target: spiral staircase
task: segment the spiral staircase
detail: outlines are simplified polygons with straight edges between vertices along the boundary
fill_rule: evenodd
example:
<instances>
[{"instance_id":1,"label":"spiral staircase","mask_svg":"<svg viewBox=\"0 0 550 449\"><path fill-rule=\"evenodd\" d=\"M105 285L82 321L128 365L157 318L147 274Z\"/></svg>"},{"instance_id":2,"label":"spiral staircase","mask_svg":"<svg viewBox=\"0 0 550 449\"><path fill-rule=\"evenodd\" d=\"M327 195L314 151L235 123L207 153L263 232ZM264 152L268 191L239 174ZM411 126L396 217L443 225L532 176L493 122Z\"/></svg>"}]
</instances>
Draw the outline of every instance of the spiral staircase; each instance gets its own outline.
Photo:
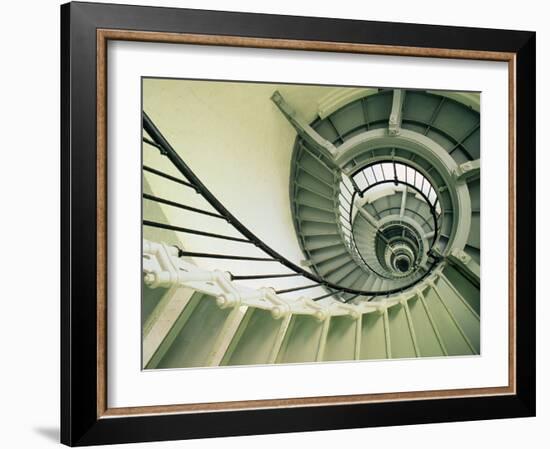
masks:
<instances>
[{"instance_id":1,"label":"spiral staircase","mask_svg":"<svg viewBox=\"0 0 550 449\"><path fill-rule=\"evenodd\" d=\"M290 164L289 199L294 231L304 259L293 262L268 245L238 219L238 211L229 211L185 162L185 149L174 149L145 111L143 115L143 151L158 151L173 171L144 165L142 326L143 332L143 368L150 369L470 355L480 354L480 135L479 96L475 94L396 89L347 89L321 99L315 120L306 120L278 90L268 99L295 131L296 136ZM204 252L188 250L175 235L191 235L247 247L247 251ZM232 232L224 232L220 226L197 229L168 221L164 208L178 208L223 224ZM158 181L179 187L172 198L160 197L149 184ZM250 272L237 274L225 268L230 261L242 261ZM203 260L216 261L216 268L202 264ZM190 203L191 196L202 201Z\"/></svg>"}]
</instances>

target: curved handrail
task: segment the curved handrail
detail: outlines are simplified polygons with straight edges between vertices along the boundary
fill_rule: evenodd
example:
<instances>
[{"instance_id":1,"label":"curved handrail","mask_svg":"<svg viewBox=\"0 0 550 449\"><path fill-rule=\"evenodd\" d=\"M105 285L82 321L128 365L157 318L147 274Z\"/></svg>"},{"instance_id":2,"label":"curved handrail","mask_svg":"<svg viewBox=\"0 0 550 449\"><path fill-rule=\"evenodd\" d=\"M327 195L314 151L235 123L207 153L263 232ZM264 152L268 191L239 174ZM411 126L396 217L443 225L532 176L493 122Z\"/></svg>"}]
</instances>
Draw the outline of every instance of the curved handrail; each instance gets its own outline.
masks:
<instances>
[{"instance_id":1,"label":"curved handrail","mask_svg":"<svg viewBox=\"0 0 550 449\"><path fill-rule=\"evenodd\" d=\"M357 195L363 196L368 190L376 186L386 183L395 183L395 180L388 179L371 184L364 189L358 192L357 191L353 192L351 199L351 204L349 212L348 222L352 230L350 239L352 244L357 248L357 244L355 240L355 235L353 231L353 209L355 205L354 201ZM430 202L425 194L419 189L407 182L400 180L396 182L406 185L419 193L430 207L430 212L434 221L434 236L427 252L429 252L433 247L437 238L439 229L435 208ZM370 265L364 258L362 253L357 250L357 253L366 267L378 276L385 279L389 279L370 266ZM413 285L423 279L423 277L413 282ZM430 272L435 264L427 271Z\"/></svg>"},{"instance_id":2,"label":"curved handrail","mask_svg":"<svg viewBox=\"0 0 550 449\"><path fill-rule=\"evenodd\" d=\"M183 160L169 143L144 110L142 111L143 127L152 139L154 146L158 148L162 155L166 156L178 170L219 214L225 217L228 223L229 223L252 243L275 260L296 273L328 289L337 290L341 293L346 293L363 296L383 296L401 292L413 286L430 273L438 261L435 261L423 277L408 285L393 289L382 291L375 291L359 290L341 286L333 283L317 276L305 270L284 257L261 240L232 214L223 205L210 191Z\"/></svg>"},{"instance_id":3,"label":"curved handrail","mask_svg":"<svg viewBox=\"0 0 550 449\"><path fill-rule=\"evenodd\" d=\"M359 193L361 197L370 189L375 187L379 185L391 183L396 184L402 184L414 190L421 195L426 202L430 209L430 213L431 213L434 224L434 235L431 242L429 250L431 250L436 241L439 234L439 228L437 214L435 207L436 203L432 204L427 196L419 189L415 186L405 181L400 180L396 181L391 179L387 179L373 183L368 186ZM354 204L352 201L352 206L350 212L350 225L351 223ZM358 192L354 192L353 200Z\"/></svg>"}]
</instances>

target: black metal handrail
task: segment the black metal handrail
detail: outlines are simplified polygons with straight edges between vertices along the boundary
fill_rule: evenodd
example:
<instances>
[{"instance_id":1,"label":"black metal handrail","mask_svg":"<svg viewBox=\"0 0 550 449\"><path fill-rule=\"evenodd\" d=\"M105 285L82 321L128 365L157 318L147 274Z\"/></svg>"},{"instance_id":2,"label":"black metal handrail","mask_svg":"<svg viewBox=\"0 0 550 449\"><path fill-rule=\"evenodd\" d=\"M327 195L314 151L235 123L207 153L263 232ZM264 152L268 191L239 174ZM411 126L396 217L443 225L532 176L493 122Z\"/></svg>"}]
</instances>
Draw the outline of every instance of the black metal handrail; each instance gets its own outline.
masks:
<instances>
[{"instance_id":1,"label":"black metal handrail","mask_svg":"<svg viewBox=\"0 0 550 449\"><path fill-rule=\"evenodd\" d=\"M391 182L395 184L402 183L412 188L422 195L426 202L434 211L439 201L439 196L428 177L412 166L401 161L397 162L394 160L377 160L351 172L350 178L361 198L367 190L385 182ZM354 179L355 176L361 172L367 185L364 189L360 189ZM390 178L386 177L382 164L393 164L393 176ZM398 177L397 170L397 166L404 167L405 171L405 180ZM366 175L366 170L370 168L375 181L374 183L370 183ZM420 189L415 185L417 174L423 177L422 184ZM413 171L414 179L412 184L407 181L408 176L407 174L409 169ZM382 174L382 179L378 181L374 167L379 167ZM428 196L433 190L436 198L432 203ZM427 195L423 191L425 182L427 182L429 187ZM426 171L428 172L432 170L434 166L430 166Z\"/></svg>"},{"instance_id":2,"label":"black metal handrail","mask_svg":"<svg viewBox=\"0 0 550 449\"><path fill-rule=\"evenodd\" d=\"M221 215L190 206L168 200L164 198L158 197L150 194L144 193L142 198L163 204L182 209L213 217L222 219L226 218Z\"/></svg>"},{"instance_id":3,"label":"black metal handrail","mask_svg":"<svg viewBox=\"0 0 550 449\"><path fill-rule=\"evenodd\" d=\"M314 282L316 285L307 285L291 289L280 290L279 293L294 291L321 286L333 292L314 299L316 300L345 293L355 295L344 302L350 301L358 296L388 295L401 292L414 285L418 280L410 285L383 291L358 290L338 285L333 283L305 270L284 257L261 240L232 214L210 191L183 160L166 139L144 110L142 113L143 127L151 139L143 140L148 144L158 149L162 155L167 157L187 181L182 180L149 167L143 167L148 171L192 188L198 193L230 224L246 238L237 240L253 244L269 256L269 258L263 258L233 255L216 254L184 251L178 248L178 256L201 257L240 260L251 260L277 262L301 276ZM219 238L229 237L213 234L208 236ZM173 225L165 225L168 230ZM191 230L184 228L184 232L188 232ZM200 235L209 234L201 231Z\"/></svg>"},{"instance_id":4,"label":"black metal handrail","mask_svg":"<svg viewBox=\"0 0 550 449\"><path fill-rule=\"evenodd\" d=\"M385 179L387 180L378 181L374 183L369 185L364 189L359 192L354 192L352 199L352 206L350 210L349 222L352 223L353 211L353 201L358 193L362 197L367 191L377 186L390 183L395 184L402 184L414 190L419 194L420 194L427 204L430 209L430 213L432 217L434 225L434 235L431 242L429 250L431 250L436 241L439 234L439 227L437 213L435 207L437 201L432 204L429 199L422 191L415 186L405 181L400 180L396 181L393 179Z\"/></svg>"},{"instance_id":5,"label":"black metal handrail","mask_svg":"<svg viewBox=\"0 0 550 449\"><path fill-rule=\"evenodd\" d=\"M396 184L402 184L415 191L424 199L430 210L433 219L434 235L427 253L430 254L439 234L439 222L437 217L436 206L439 200L436 195L436 200L432 203L426 194L420 189L406 181L398 178L396 170L395 163L393 163L393 167L394 177L390 178L386 178L385 172L381 169L383 180L378 180L372 167L384 163L384 161L377 161L376 163L370 164L354 172L350 178L355 189L351 196L348 218L348 222L353 228L353 211L355 204L355 199L358 194L361 198L369 190L377 186L389 183ZM438 261L435 257L434 261L425 274L408 285L401 288L405 289L408 288L425 278L433 270ZM361 190L355 182L353 177L358 173L362 173L368 186ZM364 265L375 274L382 278L387 279L387 277L379 273L366 261L360 251L356 251ZM365 168L371 168L375 180L374 184L369 182L365 175ZM350 234L350 240L352 245L357 249L357 244L355 240L355 235L352 230ZM407 168L412 168L405 164L400 162L400 164ZM386 161L391 163L394 161ZM430 186L431 190L434 187Z\"/></svg>"},{"instance_id":6,"label":"black metal handrail","mask_svg":"<svg viewBox=\"0 0 550 449\"><path fill-rule=\"evenodd\" d=\"M433 223L434 234L426 254L430 254L440 234L440 218L437 213L436 209L439 199L436 192L436 198L433 202L429 199L428 195L423 192L424 178L421 189L405 180L395 178L389 179L385 178L385 174L383 173L385 179L367 185L367 187L354 193L353 200L357 194L362 197L369 190L377 186L390 183L397 185L400 184L404 185L408 188L413 190L421 196L429 207ZM352 200L352 210L350 210L350 222L351 222L354 202ZM437 262L437 257L436 260L432 265L428 271L429 274ZM430 185L429 193L433 190L435 194L435 189ZM407 164L401 163L399 164L409 168L411 168ZM415 281L418 282L424 278L424 276ZM416 178L416 171L415 173L415 180Z\"/></svg>"},{"instance_id":7,"label":"black metal handrail","mask_svg":"<svg viewBox=\"0 0 550 449\"><path fill-rule=\"evenodd\" d=\"M394 179L393 180L379 181L370 185L365 189L359 192L354 192L352 199L352 206L349 215L349 221L352 222L353 212L353 201L358 193L362 197L366 191L373 187L386 183L395 183ZM430 202L426 202L430 206L430 210L434 219L434 235L427 253L430 254L438 235L438 222L436 218L435 209ZM438 259L434 257L434 261L425 273L420 277L403 288L403 290L413 286L422 280L430 274L438 263ZM385 276L380 275L377 271L372 268L364 258L360 251L357 252L366 266L379 276L385 278ZM353 244L357 247L355 239L355 235L352 231L351 236ZM417 190L420 194L424 196L422 192L407 183L400 181L399 182L407 185Z\"/></svg>"},{"instance_id":8,"label":"black metal handrail","mask_svg":"<svg viewBox=\"0 0 550 449\"><path fill-rule=\"evenodd\" d=\"M355 190L352 192L348 190L351 199L346 199L348 206L347 210L345 205L341 204L341 206L347 214L347 216L340 211L340 215L339 224L345 229L349 231L349 237L344 237L348 245L350 254L355 255L359 259L359 263L364 266L369 274L372 273L381 278L386 279L390 279L380 273L372 267L370 265L365 259L358 248L353 231L352 216L354 204L353 204L356 194ZM340 195L345 198L344 192L340 188ZM341 181L340 185L345 185L345 183ZM345 222L347 226L343 226Z\"/></svg>"}]
</instances>

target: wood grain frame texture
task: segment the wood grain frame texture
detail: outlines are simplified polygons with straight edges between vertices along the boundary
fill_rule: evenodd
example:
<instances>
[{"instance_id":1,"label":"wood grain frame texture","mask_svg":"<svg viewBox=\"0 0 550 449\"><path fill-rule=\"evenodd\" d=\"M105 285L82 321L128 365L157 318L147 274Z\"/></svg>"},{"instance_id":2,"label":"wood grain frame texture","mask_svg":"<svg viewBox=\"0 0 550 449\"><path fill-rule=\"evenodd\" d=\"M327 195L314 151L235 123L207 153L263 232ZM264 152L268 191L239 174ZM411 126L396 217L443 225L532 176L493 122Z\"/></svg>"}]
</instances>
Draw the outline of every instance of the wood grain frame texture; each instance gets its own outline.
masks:
<instances>
[{"instance_id":1,"label":"wood grain frame texture","mask_svg":"<svg viewBox=\"0 0 550 449\"><path fill-rule=\"evenodd\" d=\"M522 156L521 168L517 166L516 129L522 132L522 142L529 141L534 145L534 138L526 137L526 130L534 130L534 125L526 123L527 119L534 121L534 110L535 88L522 85L521 109L528 114L518 129L517 116L517 75L521 75L522 83L534 80L534 33L498 30L463 29L484 32L516 33L502 47L517 49L513 51L491 51L472 49L375 44L322 40L250 37L225 32L221 34L165 31L145 31L145 27L134 29L116 26L126 20L126 12L135 22L146 21L146 13L155 9L161 17L160 23L169 22L161 8L88 4L62 5L62 83L69 98L64 98L62 89L62 122L61 134L67 156L73 157L73 113L69 105L75 95L68 87L76 76L68 61L75 59L68 41L74 42L75 10L89 11L94 16L85 32L90 42L86 45L90 53L95 46L95 61L86 61L88 69L95 65L96 130L95 175L95 222L96 266L95 373L86 373L87 379L80 382L74 373L91 366L92 361L75 362L71 351L74 317L71 308L75 304L71 285L73 262L64 265L63 254L73 255L71 240L62 240L62 411L62 443L73 445L141 441L338 428L402 424L460 419L482 419L516 416L534 416L535 401L534 385L525 385L530 381L534 382L534 354L524 354L526 341L534 345L534 330L522 328L522 365L518 366L516 301L518 248L523 261L528 258L534 267L535 256L522 246L518 246L517 195L518 186L533 196L531 217L534 217L534 183L527 182L525 171L534 167L535 156ZM129 41L316 51L496 61L507 62L509 75L509 142L508 149L509 171L509 242L509 285L508 317L509 341L508 386L501 387L317 397L115 408L108 408L107 393L107 223L108 188L107 183L107 45L109 41ZM329 425L326 417L335 406L342 406L342 410L357 410L357 404L392 404L408 402L414 410L416 403L438 403L451 404L448 399L489 397L493 401L487 410L473 416L463 400L448 416L417 418L412 410L402 419L388 419L387 407L379 419L371 416L372 423L356 417L345 423L338 419ZM218 422L217 413L227 416L228 411L234 416L252 417L259 425L257 430L240 427L235 417L229 428L204 431L192 430L173 430L177 422L170 418L185 415L199 427L201 417ZM294 424L291 417L276 427L265 423L265 416L281 419L280 412L303 408L311 413L311 407L326 407L323 424ZM284 16L185 10L203 17L234 14L240 21L249 23L256 18L265 24L273 18L283 20ZM71 205L72 166L62 155L62 205ZM357 21L289 17L289 19L319 21L314 27L336 22L340 25ZM68 238L75 212L72 207L66 221L62 220L62 236ZM404 36L411 35L407 24L386 24L375 22L360 22L381 26L399 26L403 36L398 41L407 40ZM534 305L522 307L522 314L534 328ZM75 404L73 396L89 402L93 397L95 404L95 424L88 405ZM149 433L130 431L136 420L152 426ZM494 35L490 44L475 45L471 42L464 47L500 47ZM518 66L518 54L521 46L528 49L522 67ZM515 396L520 401L506 402L506 411L498 411L503 398ZM76 390L89 387L89 379L95 379L96 392ZM427 35L431 32L427 25L411 25ZM520 228L524 231L530 226L523 217ZM105 19L107 10L114 13L116 19ZM522 184L517 184L516 173L522 173ZM529 275L529 279L534 296L534 276ZM249 414L259 410L264 410L262 417ZM179 24L172 23L166 28L179 29ZM436 42L436 37L428 36L425 41ZM520 366L521 391L517 389ZM213 28L212 24L202 24L197 27ZM526 274L523 270L521 279L524 286ZM533 372L524 372L527 364ZM281 35L293 34L282 30ZM84 119L90 124L91 116ZM64 362L70 366L65 371ZM217 23L218 16L211 21Z\"/></svg>"},{"instance_id":2,"label":"wood grain frame texture","mask_svg":"<svg viewBox=\"0 0 550 449\"><path fill-rule=\"evenodd\" d=\"M326 405L461 397L515 394L516 390L515 368L516 354L515 325L515 305L516 301L515 286L515 160L516 148L514 136L515 118L515 53L403 47L362 44L350 44L273 39L248 38L229 36L145 32L107 29L98 29L97 34L97 91L98 143L97 162L98 182L97 186L98 234L97 266L98 298L97 332L98 338L98 386L97 406L98 417L123 416L139 414L159 414L302 406L321 406ZM509 339L508 386L479 388L334 396L312 397L188 404L114 408L108 408L107 401L106 324L107 320L106 293L107 262L106 209L107 194L106 181L107 137L107 113L106 109L107 89L107 45L108 41L128 41L259 48L356 53L368 54L499 61L508 62L509 80L509 146L508 150L509 164L509 245Z\"/></svg>"}]
</instances>

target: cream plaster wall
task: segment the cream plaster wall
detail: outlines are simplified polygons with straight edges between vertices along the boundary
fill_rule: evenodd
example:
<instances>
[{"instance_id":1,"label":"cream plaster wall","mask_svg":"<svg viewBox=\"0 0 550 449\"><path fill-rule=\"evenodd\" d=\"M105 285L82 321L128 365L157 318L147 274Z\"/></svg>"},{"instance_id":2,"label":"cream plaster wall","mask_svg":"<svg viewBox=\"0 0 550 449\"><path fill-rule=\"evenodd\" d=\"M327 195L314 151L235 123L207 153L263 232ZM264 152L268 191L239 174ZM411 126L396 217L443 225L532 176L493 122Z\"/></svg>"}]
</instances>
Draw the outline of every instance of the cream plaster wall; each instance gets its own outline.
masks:
<instances>
[{"instance_id":1,"label":"cream plaster wall","mask_svg":"<svg viewBox=\"0 0 550 449\"><path fill-rule=\"evenodd\" d=\"M319 99L337 89L328 87L196 81L164 79L143 79L143 103L144 109L182 158L229 211L266 243L292 261L298 264L303 258L293 227L289 198L289 181L291 156L296 132L269 98L278 89L288 102L310 121L315 117ZM211 252L260 256L265 255L251 245L179 233L180 244L190 251ZM232 227L221 220L183 211L167 206L160 206L171 224L228 235L239 236ZM155 194L179 202L211 210L204 200L190 189L177 185L145 172L146 180ZM232 271L236 274L252 274L260 272L286 272L279 264L256 262L241 262L211 259L196 259L195 263L201 266ZM169 161L148 145L144 145L143 163L175 175L179 174Z\"/></svg>"}]
</instances>

